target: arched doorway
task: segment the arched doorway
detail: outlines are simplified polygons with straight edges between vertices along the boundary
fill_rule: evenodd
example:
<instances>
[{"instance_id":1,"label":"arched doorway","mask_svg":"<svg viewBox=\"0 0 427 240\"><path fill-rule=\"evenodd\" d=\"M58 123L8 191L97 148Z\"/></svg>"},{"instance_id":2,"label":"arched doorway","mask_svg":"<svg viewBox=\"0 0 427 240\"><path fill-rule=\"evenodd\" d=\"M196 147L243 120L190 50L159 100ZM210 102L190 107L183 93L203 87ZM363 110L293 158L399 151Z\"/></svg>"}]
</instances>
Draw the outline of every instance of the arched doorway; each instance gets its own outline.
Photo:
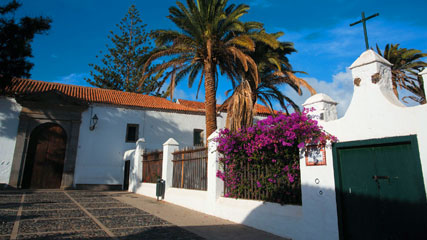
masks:
<instances>
[{"instance_id":1,"label":"arched doorway","mask_svg":"<svg viewBox=\"0 0 427 240\"><path fill-rule=\"evenodd\" d=\"M22 188L44 189L51 188L60 188L62 178L66 148L66 141L67 139L65 130L57 124L53 123L49 123L38 126L31 132L25 164L22 184Z\"/></svg>"}]
</instances>

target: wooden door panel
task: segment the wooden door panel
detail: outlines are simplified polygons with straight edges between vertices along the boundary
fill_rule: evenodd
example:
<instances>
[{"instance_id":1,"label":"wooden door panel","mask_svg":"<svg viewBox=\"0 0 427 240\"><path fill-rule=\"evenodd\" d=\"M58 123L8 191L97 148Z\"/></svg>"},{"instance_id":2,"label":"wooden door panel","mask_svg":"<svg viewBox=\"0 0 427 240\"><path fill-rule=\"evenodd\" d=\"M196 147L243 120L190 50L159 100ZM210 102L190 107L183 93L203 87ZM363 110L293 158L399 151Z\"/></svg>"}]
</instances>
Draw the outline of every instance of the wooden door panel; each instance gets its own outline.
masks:
<instances>
[{"instance_id":1,"label":"wooden door panel","mask_svg":"<svg viewBox=\"0 0 427 240\"><path fill-rule=\"evenodd\" d=\"M367 218L367 213L371 212L375 212L378 206L378 194L376 191L376 184L372 181L372 177L375 173L375 167L374 162L370 160L373 153L370 147L363 149L363 154L360 153L360 150L352 148L339 151L339 155L340 159L344 159L340 162L341 172L345 173L345 177L341 178L341 187L342 185L341 198L345 200L342 203L343 227L345 230L344 235L344 239L371 239L373 233L375 233L376 224L378 221L376 214ZM360 231L360 225L362 222L364 226L362 231Z\"/></svg>"},{"instance_id":2,"label":"wooden door panel","mask_svg":"<svg viewBox=\"0 0 427 240\"><path fill-rule=\"evenodd\" d=\"M380 236L385 239L425 239L423 235L427 233L427 219L423 213L426 203L425 191L420 171L414 161L415 157L411 149L411 143L403 143L398 145L389 145L377 147L375 152L376 172L377 176L383 177L376 181L378 186L379 200L380 204L377 213L379 217L378 229L381 233Z\"/></svg>"},{"instance_id":3,"label":"wooden door panel","mask_svg":"<svg viewBox=\"0 0 427 240\"><path fill-rule=\"evenodd\" d=\"M37 140L35 153L33 162L34 162L33 166L31 182L30 188L43 188L43 178L39 176L43 176L44 170L44 159L46 155L49 145L48 139L44 136L43 135L39 135Z\"/></svg>"},{"instance_id":4,"label":"wooden door panel","mask_svg":"<svg viewBox=\"0 0 427 240\"><path fill-rule=\"evenodd\" d=\"M35 129L31 135L28 153L27 161L24 172L24 177L23 187L36 188L34 189L53 188L60 188L62 177L64 162L66 147L66 135L64 130L59 126L55 124L44 124ZM30 177L25 175L32 175ZM30 181L26 180L24 179L30 179Z\"/></svg>"},{"instance_id":5,"label":"wooden door panel","mask_svg":"<svg viewBox=\"0 0 427 240\"><path fill-rule=\"evenodd\" d=\"M427 229L426 198L425 191L418 154L414 151L413 142L407 141L399 143L381 144L353 147L337 148L337 161L336 168L338 172L339 202L340 213L341 235L344 239L425 239Z\"/></svg>"},{"instance_id":6,"label":"wooden door panel","mask_svg":"<svg viewBox=\"0 0 427 240\"><path fill-rule=\"evenodd\" d=\"M55 126L50 128L48 133L49 145L47 150L44 164L47 174L44 178L44 185L47 188L59 188L62 178L63 169L65 153L65 140L63 137L62 130L59 126Z\"/></svg>"}]
</instances>

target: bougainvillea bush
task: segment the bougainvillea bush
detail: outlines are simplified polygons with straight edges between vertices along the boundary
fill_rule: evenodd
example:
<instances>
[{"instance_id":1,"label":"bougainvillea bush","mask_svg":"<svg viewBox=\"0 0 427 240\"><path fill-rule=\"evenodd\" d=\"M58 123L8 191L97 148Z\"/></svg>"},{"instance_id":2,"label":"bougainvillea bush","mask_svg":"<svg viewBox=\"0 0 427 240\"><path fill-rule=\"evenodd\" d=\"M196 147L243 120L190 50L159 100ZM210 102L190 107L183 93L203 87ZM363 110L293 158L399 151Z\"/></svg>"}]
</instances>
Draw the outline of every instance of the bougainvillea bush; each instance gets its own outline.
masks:
<instances>
[{"instance_id":1,"label":"bougainvillea bush","mask_svg":"<svg viewBox=\"0 0 427 240\"><path fill-rule=\"evenodd\" d=\"M324 132L315 119L311 119L307 114L309 111L305 110L301 113L294 113L289 115L279 114L275 117L270 116L263 120L257 122L254 126L243 128L233 132L223 128L216 139L218 146L217 150L221 153L220 164L223 171L217 171L217 176L225 182L225 197L255 199L286 204L301 204L301 189L299 165L299 149L308 144L324 145L328 140L336 142L336 138Z\"/></svg>"}]
</instances>

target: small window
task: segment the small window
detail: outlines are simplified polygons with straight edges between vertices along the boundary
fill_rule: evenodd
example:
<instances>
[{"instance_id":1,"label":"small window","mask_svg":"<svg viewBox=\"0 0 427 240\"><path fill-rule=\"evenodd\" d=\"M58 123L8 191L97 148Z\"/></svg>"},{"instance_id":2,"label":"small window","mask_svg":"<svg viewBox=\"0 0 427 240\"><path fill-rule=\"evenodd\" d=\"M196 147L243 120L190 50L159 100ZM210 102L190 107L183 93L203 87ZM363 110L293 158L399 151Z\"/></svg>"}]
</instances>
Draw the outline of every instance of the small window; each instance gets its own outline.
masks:
<instances>
[{"instance_id":1,"label":"small window","mask_svg":"<svg viewBox=\"0 0 427 240\"><path fill-rule=\"evenodd\" d=\"M193 138L194 146L204 146L204 131L201 129L194 129L193 134Z\"/></svg>"},{"instance_id":2,"label":"small window","mask_svg":"<svg viewBox=\"0 0 427 240\"><path fill-rule=\"evenodd\" d=\"M136 142L138 138L138 136L139 124L127 124L126 137L126 142Z\"/></svg>"},{"instance_id":3,"label":"small window","mask_svg":"<svg viewBox=\"0 0 427 240\"><path fill-rule=\"evenodd\" d=\"M324 113L320 113L320 120L324 120Z\"/></svg>"}]
</instances>

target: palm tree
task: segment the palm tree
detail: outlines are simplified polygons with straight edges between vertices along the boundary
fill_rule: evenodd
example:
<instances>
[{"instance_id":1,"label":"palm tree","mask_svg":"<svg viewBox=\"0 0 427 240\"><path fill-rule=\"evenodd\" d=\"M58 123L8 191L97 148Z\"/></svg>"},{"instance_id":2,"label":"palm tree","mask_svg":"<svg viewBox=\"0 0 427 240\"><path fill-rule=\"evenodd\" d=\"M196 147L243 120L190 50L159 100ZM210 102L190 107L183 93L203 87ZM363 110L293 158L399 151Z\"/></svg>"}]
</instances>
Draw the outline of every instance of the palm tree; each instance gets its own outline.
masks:
<instances>
[{"instance_id":1,"label":"palm tree","mask_svg":"<svg viewBox=\"0 0 427 240\"><path fill-rule=\"evenodd\" d=\"M420 51L421 50L413 49L399 48L399 44L387 44L382 52L380 48L376 44L377 52L391 63L393 64L392 69L392 78L393 90L396 96L399 98L397 87L405 89L415 95L411 96L402 97L402 101L406 102L405 99L408 98L421 104L426 104L426 99L423 84L424 84L422 78L417 74L420 72L426 67L427 67L427 63L421 60L423 58L427 56L427 54Z\"/></svg>"},{"instance_id":2,"label":"palm tree","mask_svg":"<svg viewBox=\"0 0 427 240\"><path fill-rule=\"evenodd\" d=\"M249 10L249 6L243 4L237 5L233 4L227 5L227 0L198 0L196 4L193 0L187 0L187 6L178 1L177 6L169 8L170 15L168 17L181 31L167 30L155 31L154 36L157 48L147 62L144 69L154 60L163 57L167 57L166 61L149 71L141 81L152 73L167 69L160 86L170 77L170 83L168 91L171 95L176 84L187 75L190 87L200 72L199 88L204 78L205 95L206 125L206 138L217 128L216 117L216 91L219 73L227 75L232 82L233 86L237 85L241 71L238 67L258 81L257 65L247 53L255 50L255 45L251 31L262 29L262 23L248 22L244 23L239 20ZM257 38L273 46L278 43L267 34L259 32Z\"/></svg>"},{"instance_id":3,"label":"palm tree","mask_svg":"<svg viewBox=\"0 0 427 240\"><path fill-rule=\"evenodd\" d=\"M226 127L232 130L236 130L244 126L248 126L252 124L254 114L256 110L255 105L258 99L269 108L270 112L274 114L273 102L277 101L285 112L289 114L287 104L291 105L294 111L299 111L299 107L288 97L279 90L279 86L288 85L301 95L302 93L301 87L307 88L311 94L317 93L306 81L295 76L291 65L286 55L296 52L291 42L280 42L276 48L261 42L256 42L256 47L255 51L248 54L253 58L257 65L259 74L259 82L253 80L249 74L243 74L244 79L238 87L234 89L233 93L223 104L220 109L227 108L227 118ZM277 39L284 34L280 33L270 34Z\"/></svg>"}]
</instances>

